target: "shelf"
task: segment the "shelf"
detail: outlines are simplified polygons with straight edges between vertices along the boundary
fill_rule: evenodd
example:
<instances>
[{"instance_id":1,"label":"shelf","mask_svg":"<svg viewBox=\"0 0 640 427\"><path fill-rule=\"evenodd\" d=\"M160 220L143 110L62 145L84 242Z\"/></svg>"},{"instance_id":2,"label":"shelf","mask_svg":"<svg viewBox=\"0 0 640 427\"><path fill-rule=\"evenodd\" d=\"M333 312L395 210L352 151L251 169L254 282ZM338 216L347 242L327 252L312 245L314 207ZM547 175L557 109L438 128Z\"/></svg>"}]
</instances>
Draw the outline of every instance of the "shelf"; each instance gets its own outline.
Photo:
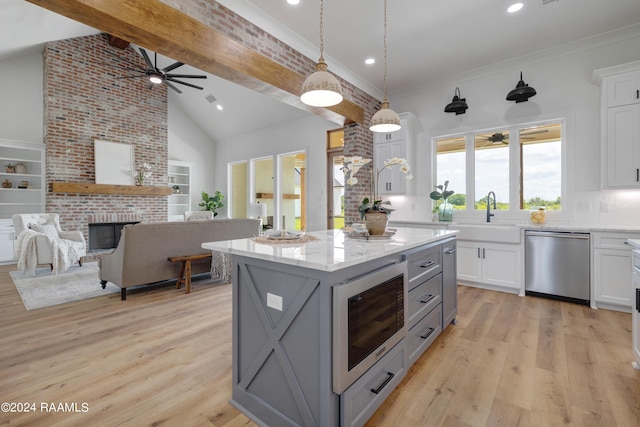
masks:
<instances>
[{"instance_id":1,"label":"shelf","mask_svg":"<svg viewBox=\"0 0 640 427\"><path fill-rule=\"evenodd\" d=\"M135 195L164 196L172 195L171 188L162 186L151 186L119 185L84 183L58 182L51 182L51 191L55 193L72 193L95 194L112 194Z\"/></svg>"},{"instance_id":2,"label":"shelf","mask_svg":"<svg viewBox=\"0 0 640 427\"><path fill-rule=\"evenodd\" d=\"M273 199L274 196L273 193L256 193L256 198L269 199ZM300 199L300 195L298 194L283 194L282 198L286 200L287 199Z\"/></svg>"}]
</instances>

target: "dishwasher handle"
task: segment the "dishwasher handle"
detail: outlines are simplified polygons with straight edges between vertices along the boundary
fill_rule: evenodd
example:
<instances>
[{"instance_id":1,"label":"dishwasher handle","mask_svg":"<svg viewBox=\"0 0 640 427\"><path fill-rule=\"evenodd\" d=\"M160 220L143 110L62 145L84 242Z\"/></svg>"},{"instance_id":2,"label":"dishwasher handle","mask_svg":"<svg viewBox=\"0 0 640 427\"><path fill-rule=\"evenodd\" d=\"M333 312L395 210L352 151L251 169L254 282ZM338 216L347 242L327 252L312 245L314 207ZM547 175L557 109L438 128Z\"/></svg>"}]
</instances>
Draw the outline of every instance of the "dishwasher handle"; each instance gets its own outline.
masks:
<instances>
[{"instance_id":1,"label":"dishwasher handle","mask_svg":"<svg viewBox=\"0 0 640 427\"><path fill-rule=\"evenodd\" d=\"M562 232L540 231L526 231L525 234L526 237L532 236L539 237L567 238L574 239L590 239L590 233L584 233Z\"/></svg>"}]
</instances>

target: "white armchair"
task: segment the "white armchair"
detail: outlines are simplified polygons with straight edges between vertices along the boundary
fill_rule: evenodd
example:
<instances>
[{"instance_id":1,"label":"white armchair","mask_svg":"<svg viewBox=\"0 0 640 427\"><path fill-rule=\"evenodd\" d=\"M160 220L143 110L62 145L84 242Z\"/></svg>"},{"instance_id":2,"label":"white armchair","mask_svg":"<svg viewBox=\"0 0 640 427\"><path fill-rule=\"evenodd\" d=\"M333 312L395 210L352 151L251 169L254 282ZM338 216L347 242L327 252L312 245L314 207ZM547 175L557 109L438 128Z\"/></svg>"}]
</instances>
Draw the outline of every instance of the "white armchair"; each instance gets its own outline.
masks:
<instances>
[{"instance_id":1,"label":"white armchair","mask_svg":"<svg viewBox=\"0 0 640 427\"><path fill-rule=\"evenodd\" d=\"M61 229L59 221L59 215L56 213L38 213L34 214L14 214L12 218L18 243L25 239L20 239L20 234L26 231L33 232L37 232L33 237L33 244L30 251L24 254L18 253L18 266L21 264L34 267L40 264L49 264L53 270L63 271L64 266L60 265L58 269L55 268L61 259L59 255L55 253L55 249L60 246L56 240L63 239L71 242L78 256L77 262L82 266L82 257L86 255L86 243L83 235L81 231L65 231ZM19 260L27 256L33 256L33 250L35 247L35 261L32 259L26 260ZM21 251L18 246L17 251Z\"/></svg>"}]
</instances>

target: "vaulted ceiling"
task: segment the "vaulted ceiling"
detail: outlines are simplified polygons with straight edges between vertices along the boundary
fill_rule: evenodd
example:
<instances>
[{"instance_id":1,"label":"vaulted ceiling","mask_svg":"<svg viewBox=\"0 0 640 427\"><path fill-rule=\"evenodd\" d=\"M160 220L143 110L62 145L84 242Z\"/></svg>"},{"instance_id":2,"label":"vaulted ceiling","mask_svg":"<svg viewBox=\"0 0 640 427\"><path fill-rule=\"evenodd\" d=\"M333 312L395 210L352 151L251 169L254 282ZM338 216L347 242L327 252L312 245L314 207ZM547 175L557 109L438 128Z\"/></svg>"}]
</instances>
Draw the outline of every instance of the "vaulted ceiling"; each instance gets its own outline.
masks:
<instances>
[{"instance_id":1,"label":"vaulted ceiling","mask_svg":"<svg viewBox=\"0 0 640 427\"><path fill-rule=\"evenodd\" d=\"M633 28L640 26L640 0L521 0L525 7L517 14L508 14L505 9L511 2L503 0L388 0L388 90L390 98L421 90L431 84L469 70L490 66L511 59L626 27ZM383 0L324 0L324 38L325 56L330 70L380 99L383 86ZM214 139L218 140L309 115L302 111L210 75L203 91L185 89L181 95L170 94L172 100ZM46 41L92 34L98 31L47 11L22 0L0 0L0 60L40 49ZM297 6L290 6L286 0L218 0L223 4L315 60L319 57L319 0L301 0ZM374 57L377 61L372 67L364 64L365 57ZM164 66L174 62L168 58L160 58L159 63ZM181 73L200 73L185 65ZM212 104L204 98L212 94L218 101ZM225 108L222 112L215 109L217 102Z\"/></svg>"}]
</instances>

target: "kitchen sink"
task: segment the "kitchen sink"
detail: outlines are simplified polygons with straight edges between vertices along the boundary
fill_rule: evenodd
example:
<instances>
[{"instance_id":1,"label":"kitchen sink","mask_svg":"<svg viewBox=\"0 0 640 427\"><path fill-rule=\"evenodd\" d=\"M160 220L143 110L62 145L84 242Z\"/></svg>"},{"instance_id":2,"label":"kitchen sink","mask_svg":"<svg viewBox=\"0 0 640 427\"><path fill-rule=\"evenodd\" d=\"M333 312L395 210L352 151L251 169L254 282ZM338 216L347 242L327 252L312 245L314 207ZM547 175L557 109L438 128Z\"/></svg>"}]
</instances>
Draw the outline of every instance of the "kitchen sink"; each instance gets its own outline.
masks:
<instances>
[{"instance_id":1,"label":"kitchen sink","mask_svg":"<svg viewBox=\"0 0 640 427\"><path fill-rule=\"evenodd\" d=\"M485 242L508 243L517 244L521 242L521 228L514 225L494 224L490 223L484 224L470 224L452 223L447 228L454 230L459 230L457 237L459 240L480 241Z\"/></svg>"}]
</instances>

